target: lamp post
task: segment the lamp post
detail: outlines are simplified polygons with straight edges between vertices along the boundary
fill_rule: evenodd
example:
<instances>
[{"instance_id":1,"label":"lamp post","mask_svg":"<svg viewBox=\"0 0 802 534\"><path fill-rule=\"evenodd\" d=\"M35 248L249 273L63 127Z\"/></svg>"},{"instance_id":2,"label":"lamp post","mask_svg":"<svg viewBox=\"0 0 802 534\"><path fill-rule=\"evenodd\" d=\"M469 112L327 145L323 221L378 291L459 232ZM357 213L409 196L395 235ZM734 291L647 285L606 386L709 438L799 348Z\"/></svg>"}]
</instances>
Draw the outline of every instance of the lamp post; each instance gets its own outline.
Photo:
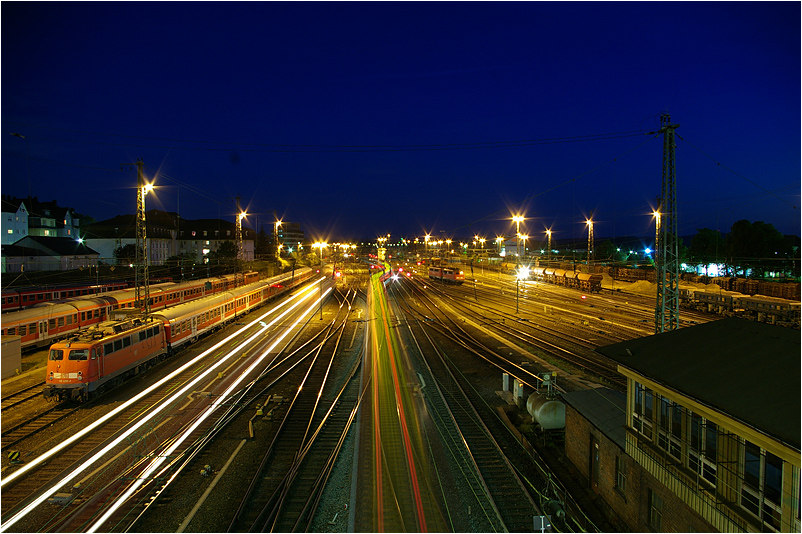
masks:
<instances>
[{"instance_id":1,"label":"lamp post","mask_svg":"<svg viewBox=\"0 0 802 534\"><path fill-rule=\"evenodd\" d=\"M547 260L550 265L551 258L552 244L552 232L551 228L546 230L547 238L548 249L547 256Z\"/></svg>"},{"instance_id":2,"label":"lamp post","mask_svg":"<svg viewBox=\"0 0 802 534\"><path fill-rule=\"evenodd\" d=\"M594 242L593 223L592 219L588 218L586 222L588 229L588 254L587 258L588 266L590 266L593 256Z\"/></svg>"},{"instance_id":3,"label":"lamp post","mask_svg":"<svg viewBox=\"0 0 802 534\"><path fill-rule=\"evenodd\" d=\"M520 236L524 243L524 258L526 258L526 253L527 255L526 248L526 242L529 237L529 236L525 234Z\"/></svg>"},{"instance_id":4,"label":"lamp post","mask_svg":"<svg viewBox=\"0 0 802 534\"><path fill-rule=\"evenodd\" d=\"M520 248L519 244L520 240L520 223L526 219L521 215L513 215L512 220L516 225L516 255L519 256L520 254Z\"/></svg>"},{"instance_id":5,"label":"lamp post","mask_svg":"<svg viewBox=\"0 0 802 534\"><path fill-rule=\"evenodd\" d=\"M276 255L277 263L281 264L280 263L280 253L282 246L279 242L278 230L282 223L282 220L277 220L274 224L274 232L276 247Z\"/></svg>"}]
</instances>

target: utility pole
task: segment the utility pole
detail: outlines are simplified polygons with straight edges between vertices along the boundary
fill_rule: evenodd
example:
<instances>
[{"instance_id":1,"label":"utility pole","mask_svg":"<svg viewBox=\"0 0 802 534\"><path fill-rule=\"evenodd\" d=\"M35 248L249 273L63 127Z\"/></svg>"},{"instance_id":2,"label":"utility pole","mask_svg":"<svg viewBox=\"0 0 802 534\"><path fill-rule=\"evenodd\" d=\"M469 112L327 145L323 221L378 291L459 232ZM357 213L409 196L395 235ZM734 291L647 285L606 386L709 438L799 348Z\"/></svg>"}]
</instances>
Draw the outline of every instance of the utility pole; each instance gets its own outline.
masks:
<instances>
[{"instance_id":1,"label":"utility pole","mask_svg":"<svg viewBox=\"0 0 802 534\"><path fill-rule=\"evenodd\" d=\"M137 305L142 312L146 314L150 314L149 293L149 282L146 222L145 197L151 185L145 183L143 170L144 162L139 158L135 164L137 168L137 201L136 234L135 277L135 298Z\"/></svg>"},{"instance_id":2,"label":"utility pole","mask_svg":"<svg viewBox=\"0 0 802 534\"><path fill-rule=\"evenodd\" d=\"M677 224L675 151L675 131L679 124L672 124L669 113L664 113L660 116L661 126L659 133L663 135L663 152L661 200L655 215L657 227L656 232L657 239L655 264L657 280L657 296L655 314L655 333L679 329L679 264Z\"/></svg>"},{"instance_id":3,"label":"utility pole","mask_svg":"<svg viewBox=\"0 0 802 534\"><path fill-rule=\"evenodd\" d=\"M236 198L236 217L235 234L235 238L237 246L237 259L242 261L243 257L242 227L242 212L240 206L240 198L238 195Z\"/></svg>"}]
</instances>

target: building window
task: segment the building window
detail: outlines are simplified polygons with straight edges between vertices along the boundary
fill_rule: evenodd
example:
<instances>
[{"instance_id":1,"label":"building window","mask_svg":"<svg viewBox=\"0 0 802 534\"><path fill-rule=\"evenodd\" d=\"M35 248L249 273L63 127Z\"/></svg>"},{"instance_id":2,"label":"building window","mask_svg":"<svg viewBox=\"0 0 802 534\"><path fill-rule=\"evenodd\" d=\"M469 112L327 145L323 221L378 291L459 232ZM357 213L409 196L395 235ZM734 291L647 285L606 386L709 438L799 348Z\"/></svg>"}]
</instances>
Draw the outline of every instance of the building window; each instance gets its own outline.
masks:
<instances>
[{"instance_id":1,"label":"building window","mask_svg":"<svg viewBox=\"0 0 802 534\"><path fill-rule=\"evenodd\" d=\"M684 410L680 406L664 397L659 397L659 411L658 446L672 455L675 459L680 460L682 452L681 442L682 436L682 419L684 415Z\"/></svg>"},{"instance_id":2,"label":"building window","mask_svg":"<svg viewBox=\"0 0 802 534\"><path fill-rule=\"evenodd\" d=\"M741 495L741 506L760 519L766 525L778 530L780 529L782 484L782 460L773 454L762 449L745 439L743 449L743 475Z\"/></svg>"},{"instance_id":3,"label":"building window","mask_svg":"<svg viewBox=\"0 0 802 534\"><path fill-rule=\"evenodd\" d=\"M716 424L703 418L696 414L690 413L690 439L688 453L688 467L711 485L716 486L717 480L717 438L718 430Z\"/></svg>"},{"instance_id":4,"label":"building window","mask_svg":"<svg viewBox=\"0 0 802 534\"><path fill-rule=\"evenodd\" d=\"M624 470L624 462L622 456L616 456L615 465L615 489L624 495L626 486L626 474Z\"/></svg>"},{"instance_id":5,"label":"building window","mask_svg":"<svg viewBox=\"0 0 802 534\"><path fill-rule=\"evenodd\" d=\"M8 229L7 232L9 234L13 234L13 230L12 229Z\"/></svg>"},{"instance_id":6,"label":"building window","mask_svg":"<svg viewBox=\"0 0 802 534\"><path fill-rule=\"evenodd\" d=\"M230 236L231 235L231 231L229 230L227 230L226 233L227 236Z\"/></svg>"},{"instance_id":7,"label":"building window","mask_svg":"<svg viewBox=\"0 0 802 534\"><path fill-rule=\"evenodd\" d=\"M655 531L661 531L661 526L663 502L659 495L658 495L651 489L649 489L649 514L648 519L649 527Z\"/></svg>"},{"instance_id":8,"label":"building window","mask_svg":"<svg viewBox=\"0 0 802 534\"><path fill-rule=\"evenodd\" d=\"M652 424L654 415L653 410L654 397L652 391L639 383L635 382L635 393L633 419L633 426L636 430L647 438L651 439L652 435Z\"/></svg>"},{"instance_id":9,"label":"building window","mask_svg":"<svg viewBox=\"0 0 802 534\"><path fill-rule=\"evenodd\" d=\"M192 237L195 237L196 235L196 231L192 231L191 233Z\"/></svg>"},{"instance_id":10,"label":"building window","mask_svg":"<svg viewBox=\"0 0 802 534\"><path fill-rule=\"evenodd\" d=\"M44 230L44 234L42 235L47 236L51 235L49 230Z\"/></svg>"}]
</instances>

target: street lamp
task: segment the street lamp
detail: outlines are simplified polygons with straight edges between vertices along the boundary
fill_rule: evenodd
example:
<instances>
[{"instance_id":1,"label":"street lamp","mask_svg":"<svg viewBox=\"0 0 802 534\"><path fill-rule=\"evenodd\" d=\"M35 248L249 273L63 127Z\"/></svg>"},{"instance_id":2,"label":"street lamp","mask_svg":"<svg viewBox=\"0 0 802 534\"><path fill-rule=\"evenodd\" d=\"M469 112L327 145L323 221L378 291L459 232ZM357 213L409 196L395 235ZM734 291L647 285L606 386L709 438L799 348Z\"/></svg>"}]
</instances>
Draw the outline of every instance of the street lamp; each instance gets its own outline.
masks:
<instances>
[{"instance_id":1,"label":"street lamp","mask_svg":"<svg viewBox=\"0 0 802 534\"><path fill-rule=\"evenodd\" d=\"M524 234L520 236L524 243L524 257L526 257L526 242L529 237L529 236Z\"/></svg>"},{"instance_id":2,"label":"street lamp","mask_svg":"<svg viewBox=\"0 0 802 534\"><path fill-rule=\"evenodd\" d=\"M654 259L656 265L659 252L659 238L661 227L661 213L656 210L652 213L655 219L656 228L655 233L655 242L654 247L655 251L655 255Z\"/></svg>"},{"instance_id":3,"label":"street lamp","mask_svg":"<svg viewBox=\"0 0 802 534\"><path fill-rule=\"evenodd\" d=\"M279 261L280 255L281 246L279 243L278 230L282 223L282 221L281 220L277 220L274 224L274 229L275 241L277 245L277 261Z\"/></svg>"},{"instance_id":4,"label":"street lamp","mask_svg":"<svg viewBox=\"0 0 802 534\"><path fill-rule=\"evenodd\" d=\"M546 230L547 238L548 250L547 259L549 263L551 259L552 243L552 232L551 228Z\"/></svg>"},{"instance_id":5,"label":"street lamp","mask_svg":"<svg viewBox=\"0 0 802 534\"><path fill-rule=\"evenodd\" d=\"M592 219L588 218L586 221L588 228L588 258L587 256L588 265L590 265L592 258L594 246L594 242L593 223Z\"/></svg>"},{"instance_id":6,"label":"street lamp","mask_svg":"<svg viewBox=\"0 0 802 534\"><path fill-rule=\"evenodd\" d=\"M520 223L524 222L525 218L521 215L513 215L512 220L516 225L516 255L520 256L520 249L519 245L520 239Z\"/></svg>"}]
</instances>

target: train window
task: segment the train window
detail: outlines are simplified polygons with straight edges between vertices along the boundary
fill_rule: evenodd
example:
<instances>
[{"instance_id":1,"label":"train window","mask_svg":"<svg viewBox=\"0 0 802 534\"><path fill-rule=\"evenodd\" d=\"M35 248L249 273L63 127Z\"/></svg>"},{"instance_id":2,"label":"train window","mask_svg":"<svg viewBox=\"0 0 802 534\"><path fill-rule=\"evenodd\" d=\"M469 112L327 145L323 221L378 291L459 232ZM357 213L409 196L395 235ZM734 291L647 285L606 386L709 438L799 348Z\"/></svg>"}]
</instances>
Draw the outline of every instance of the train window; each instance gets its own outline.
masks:
<instances>
[{"instance_id":1,"label":"train window","mask_svg":"<svg viewBox=\"0 0 802 534\"><path fill-rule=\"evenodd\" d=\"M70 350L69 360L87 360L89 355L89 349L83 349L77 350L73 349L75 350Z\"/></svg>"},{"instance_id":2,"label":"train window","mask_svg":"<svg viewBox=\"0 0 802 534\"><path fill-rule=\"evenodd\" d=\"M127 336L122 339L123 343L123 347L127 347L131 345L131 336Z\"/></svg>"},{"instance_id":3,"label":"train window","mask_svg":"<svg viewBox=\"0 0 802 534\"><path fill-rule=\"evenodd\" d=\"M96 351L93 347L90 352L90 356L92 360L96 359Z\"/></svg>"},{"instance_id":4,"label":"train window","mask_svg":"<svg viewBox=\"0 0 802 534\"><path fill-rule=\"evenodd\" d=\"M98 318L100 314L100 311L97 309L95 309L93 314L94 318Z\"/></svg>"},{"instance_id":5,"label":"train window","mask_svg":"<svg viewBox=\"0 0 802 534\"><path fill-rule=\"evenodd\" d=\"M58 327L63 327L65 323L65 321L64 317L59 317L58 320Z\"/></svg>"},{"instance_id":6,"label":"train window","mask_svg":"<svg viewBox=\"0 0 802 534\"><path fill-rule=\"evenodd\" d=\"M36 323L30 323L28 326L28 334L36 334Z\"/></svg>"},{"instance_id":7,"label":"train window","mask_svg":"<svg viewBox=\"0 0 802 534\"><path fill-rule=\"evenodd\" d=\"M49 359L53 361L63 360L63 353L64 351L60 349L51 349L50 352Z\"/></svg>"},{"instance_id":8,"label":"train window","mask_svg":"<svg viewBox=\"0 0 802 534\"><path fill-rule=\"evenodd\" d=\"M117 351L122 349L122 340L120 339L118 339L113 342L114 351Z\"/></svg>"},{"instance_id":9,"label":"train window","mask_svg":"<svg viewBox=\"0 0 802 534\"><path fill-rule=\"evenodd\" d=\"M54 329L56 326L56 320L54 319L49 319L48 323L49 327L49 329Z\"/></svg>"},{"instance_id":10,"label":"train window","mask_svg":"<svg viewBox=\"0 0 802 534\"><path fill-rule=\"evenodd\" d=\"M85 321L86 319L86 312L81 312L81 321Z\"/></svg>"},{"instance_id":11,"label":"train window","mask_svg":"<svg viewBox=\"0 0 802 534\"><path fill-rule=\"evenodd\" d=\"M16 329L15 327L11 327L9 328L8 329L8 335L15 335L16 333Z\"/></svg>"},{"instance_id":12,"label":"train window","mask_svg":"<svg viewBox=\"0 0 802 534\"><path fill-rule=\"evenodd\" d=\"M23 336L26 334L26 325L20 325L18 335Z\"/></svg>"},{"instance_id":13,"label":"train window","mask_svg":"<svg viewBox=\"0 0 802 534\"><path fill-rule=\"evenodd\" d=\"M104 344L104 354L107 355L108 355L114 351L114 348L113 343L108 343Z\"/></svg>"},{"instance_id":14,"label":"train window","mask_svg":"<svg viewBox=\"0 0 802 534\"><path fill-rule=\"evenodd\" d=\"M73 322L73 317L74 316L70 315L66 317L66 323L67 325L71 325Z\"/></svg>"},{"instance_id":15,"label":"train window","mask_svg":"<svg viewBox=\"0 0 802 534\"><path fill-rule=\"evenodd\" d=\"M51 293L47 293L44 295L44 299L47 300L51 300L52 296L52 294Z\"/></svg>"}]
</instances>

